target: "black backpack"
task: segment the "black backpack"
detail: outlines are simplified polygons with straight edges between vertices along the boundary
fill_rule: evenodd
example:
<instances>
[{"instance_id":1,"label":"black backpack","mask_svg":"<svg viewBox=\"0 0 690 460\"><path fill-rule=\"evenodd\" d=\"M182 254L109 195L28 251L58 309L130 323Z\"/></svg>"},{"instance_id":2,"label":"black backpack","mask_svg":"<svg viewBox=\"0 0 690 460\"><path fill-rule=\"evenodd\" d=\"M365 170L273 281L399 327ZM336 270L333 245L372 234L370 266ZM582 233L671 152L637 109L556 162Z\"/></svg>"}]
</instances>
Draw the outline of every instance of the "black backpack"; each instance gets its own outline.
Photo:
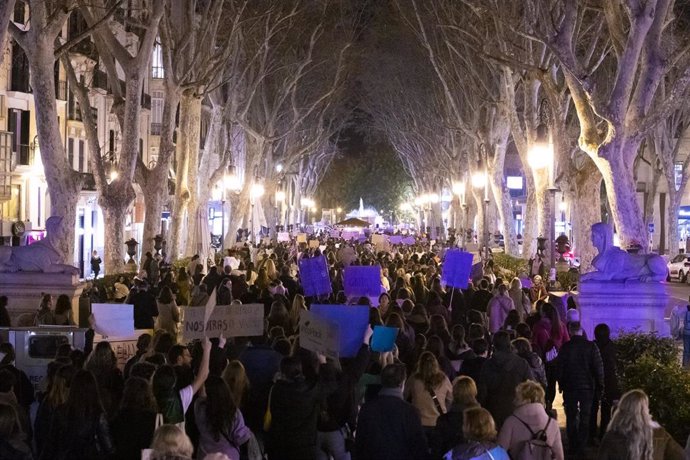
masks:
<instances>
[{"instance_id":1,"label":"black backpack","mask_svg":"<svg viewBox=\"0 0 690 460\"><path fill-rule=\"evenodd\" d=\"M527 423L515 415L512 415L517 419L530 431L531 438L523 442L517 452L515 460L551 460L556 458L555 454L552 448L547 442L547 429L552 419L549 416L546 426L541 430L534 432Z\"/></svg>"}]
</instances>

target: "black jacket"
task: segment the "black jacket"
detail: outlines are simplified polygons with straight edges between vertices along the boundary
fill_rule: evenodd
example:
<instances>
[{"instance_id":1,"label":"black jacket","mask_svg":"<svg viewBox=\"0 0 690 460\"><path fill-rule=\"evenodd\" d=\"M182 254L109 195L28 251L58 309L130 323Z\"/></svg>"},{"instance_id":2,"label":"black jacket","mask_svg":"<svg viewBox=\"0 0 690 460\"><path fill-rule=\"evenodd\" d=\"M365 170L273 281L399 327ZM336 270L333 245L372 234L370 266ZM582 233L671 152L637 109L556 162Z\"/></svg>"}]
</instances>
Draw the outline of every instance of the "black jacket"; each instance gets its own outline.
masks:
<instances>
[{"instance_id":1,"label":"black jacket","mask_svg":"<svg viewBox=\"0 0 690 460\"><path fill-rule=\"evenodd\" d=\"M535 379L527 362L512 352L497 351L484 363L477 382L478 394L478 399L481 405L491 413L498 428L513 411L513 403L515 396L515 389L517 385L529 379Z\"/></svg>"},{"instance_id":2,"label":"black jacket","mask_svg":"<svg viewBox=\"0 0 690 460\"><path fill-rule=\"evenodd\" d=\"M60 407L55 412L52 420L48 438L44 444L44 448L40 460L100 460L109 456L113 451L112 443L109 432L109 426L103 413L96 419L83 423L68 419L65 407Z\"/></svg>"},{"instance_id":3,"label":"black jacket","mask_svg":"<svg viewBox=\"0 0 690 460\"><path fill-rule=\"evenodd\" d=\"M147 290L137 290L137 293L131 294L129 300L133 305L134 325L135 329L153 329L154 325L154 317L158 316L158 312L156 300L152 293Z\"/></svg>"},{"instance_id":4,"label":"black jacket","mask_svg":"<svg viewBox=\"0 0 690 460\"><path fill-rule=\"evenodd\" d=\"M463 413L466 407L454 403L448 412L439 416L437 422L430 439L430 446L433 459L437 459L442 458L444 454L452 449L456 446L466 442L462 431L463 421Z\"/></svg>"},{"instance_id":5,"label":"black jacket","mask_svg":"<svg viewBox=\"0 0 690 460\"><path fill-rule=\"evenodd\" d=\"M598 389L603 389L604 383L604 372L602 360L599 350L594 342L589 341L582 336L575 335L570 338L570 340L563 345L556 360L558 381L561 389L565 392L587 390L594 391Z\"/></svg>"},{"instance_id":6,"label":"black jacket","mask_svg":"<svg viewBox=\"0 0 690 460\"><path fill-rule=\"evenodd\" d=\"M110 460L139 460L141 457L141 450L149 448L154 434L156 414L154 411L142 409L140 410L127 410L121 411L115 416L110 425L110 430L113 440L115 453Z\"/></svg>"},{"instance_id":7,"label":"black jacket","mask_svg":"<svg viewBox=\"0 0 690 460\"><path fill-rule=\"evenodd\" d=\"M479 289L473 293L470 304L471 308L479 311L485 313L487 313L488 302L489 303L493 296L488 290Z\"/></svg>"},{"instance_id":8,"label":"black jacket","mask_svg":"<svg viewBox=\"0 0 690 460\"><path fill-rule=\"evenodd\" d=\"M595 341L600 353L603 365L604 379L604 392L603 397L610 402L619 399L621 395L616 372L616 345L611 340L604 342Z\"/></svg>"},{"instance_id":9,"label":"black jacket","mask_svg":"<svg viewBox=\"0 0 690 460\"><path fill-rule=\"evenodd\" d=\"M378 396L363 405L359 413L357 433L355 442L356 460L424 460L428 458L427 445L419 414L416 408L402 399L401 394L395 395L397 390L385 388L380 391Z\"/></svg>"}]
</instances>

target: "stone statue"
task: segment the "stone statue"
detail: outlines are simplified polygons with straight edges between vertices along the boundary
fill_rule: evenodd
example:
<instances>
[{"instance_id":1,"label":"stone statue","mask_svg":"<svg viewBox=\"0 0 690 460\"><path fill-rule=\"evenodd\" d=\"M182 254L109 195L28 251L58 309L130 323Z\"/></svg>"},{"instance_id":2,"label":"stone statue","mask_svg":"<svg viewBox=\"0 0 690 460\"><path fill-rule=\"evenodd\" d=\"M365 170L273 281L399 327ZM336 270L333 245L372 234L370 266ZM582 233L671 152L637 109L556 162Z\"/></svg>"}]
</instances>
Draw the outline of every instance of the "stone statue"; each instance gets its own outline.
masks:
<instances>
[{"instance_id":1,"label":"stone statue","mask_svg":"<svg viewBox=\"0 0 690 460\"><path fill-rule=\"evenodd\" d=\"M665 280L667 276L667 267L665 261L657 254L631 254L613 245L613 231L611 226L605 223L592 224L592 243L598 250L598 255L592 260L592 266L597 270L580 276L582 281L622 281L657 282Z\"/></svg>"},{"instance_id":2,"label":"stone statue","mask_svg":"<svg viewBox=\"0 0 690 460\"><path fill-rule=\"evenodd\" d=\"M12 247L6 246L0 247L0 272L34 272L79 274L79 269L71 265L65 264L62 256L56 248L56 243L63 231L63 217L53 216L46 220L47 235L44 239L25 246L18 246Z\"/></svg>"}]
</instances>

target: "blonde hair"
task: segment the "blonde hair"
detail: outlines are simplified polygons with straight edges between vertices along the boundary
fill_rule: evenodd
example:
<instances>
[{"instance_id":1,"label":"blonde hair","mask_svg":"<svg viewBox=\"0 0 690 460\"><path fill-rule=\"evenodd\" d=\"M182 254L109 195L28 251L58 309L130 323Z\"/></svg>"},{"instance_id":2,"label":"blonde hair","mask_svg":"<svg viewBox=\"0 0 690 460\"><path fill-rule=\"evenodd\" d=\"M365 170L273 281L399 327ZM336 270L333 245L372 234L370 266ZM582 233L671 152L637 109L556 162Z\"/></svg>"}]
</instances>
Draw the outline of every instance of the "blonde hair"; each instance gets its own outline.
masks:
<instances>
[{"instance_id":1,"label":"blonde hair","mask_svg":"<svg viewBox=\"0 0 690 460\"><path fill-rule=\"evenodd\" d=\"M453 396L453 402L465 406L470 406L479 405L476 399L478 392L475 381L470 376L459 376L454 380L452 392Z\"/></svg>"},{"instance_id":2,"label":"blonde hair","mask_svg":"<svg viewBox=\"0 0 690 460\"><path fill-rule=\"evenodd\" d=\"M304 296L300 294L296 294L293 300L291 308L288 313L290 325L295 332L299 326L300 314L302 310L307 310L305 302Z\"/></svg>"},{"instance_id":3,"label":"blonde hair","mask_svg":"<svg viewBox=\"0 0 690 460\"><path fill-rule=\"evenodd\" d=\"M431 352L425 351L419 357L416 371L414 377L423 382L426 388L432 390L439 386L443 382L445 375L441 370L437 359Z\"/></svg>"},{"instance_id":4,"label":"blonde hair","mask_svg":"<svg viewBox=\"0 0 690 460\"><path fill-rule=\"evenodd\" d=\"M608 426L607 431L615 432L625 437L628 447L631 460L651 460L653 457L653 429L652 420L649 410L649 401L647 395L641 389L634 389L624 394L619 401L618 408L614 414Z\"/></svg>"},{"instance_id":5,"label":"blonde hair","mask_svg":"<svg viewBox=\"0 0 690 460\"><path fill-rule=\"evenodd\" d=\"M542 386L536 382L531 380L528 380L521 383L516 387L515 394L515 399L514 403L516 407L532 403L539 403L543 405L545 404L545 392Z\"/></svg>"},{"instance_id":6,"label":"blonde hair","mask_svg":"<svg viewBox=\"0 0 690 460\"><path fill-rule=\"evenodd\" d=\"M154 434L151 446L154 452L151 458L157 458L160 456L172 455L186 457L191 457L194 449L190 439L181 428L175 425L170 424L166 424L159 427Z\"/></svg>"},{"instance_id":7,"label":"blonde hair","mask_svg":"<svg viewBox=\"0 0 690 460\"><path fill-rule=\"evenodd\" d=\"M231 391L234 403L237 407L241 407L243 398L250 385L245 369L242 363L236 359L228 363L222 374L222 378L226 383Z\"/></svg>"},{"instance_id":8,"label":"blonde hair","mask_svg":"<svg viewBox=\"0 0 690 460\"><path fill-rule=\"evenodd\" d=\"M491 415L486 409L479 407L472 407L463 411L463 434L467 441L473 441L482 442L491 441L496 438L497 434L495 423Z\"/></svg>"}]
</instances>

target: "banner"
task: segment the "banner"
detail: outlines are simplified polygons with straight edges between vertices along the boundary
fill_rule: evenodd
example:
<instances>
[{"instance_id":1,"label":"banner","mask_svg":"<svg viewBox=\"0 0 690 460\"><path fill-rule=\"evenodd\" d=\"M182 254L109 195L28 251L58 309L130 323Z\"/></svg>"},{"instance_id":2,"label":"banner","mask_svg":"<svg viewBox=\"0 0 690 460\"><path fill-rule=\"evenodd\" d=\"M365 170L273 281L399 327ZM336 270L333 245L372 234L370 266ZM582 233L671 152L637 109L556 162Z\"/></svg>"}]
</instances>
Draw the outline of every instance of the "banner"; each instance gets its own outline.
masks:
<instances>
[{"instance_id":1,"label":"banner","mask_svg":"<svg viewBox=\"0 0 690 460\"><path fill-rule=\"evenodd\" d=\"M397 328L378 325L374 327L371 342L371 350L377 352L388 352L393 350L399 329Z\"/></svg>"},{"instance_id":2,"label":"banner","mask_svg":"<svg viewBox=\"0 0 690 460\"><path fill-rule=\"evenodd\" d=\"M381 267L377 265L373 266L349 266L344 269L344 292L347 297L378 297L381 293Z\"/></svg>"},{"instance_id":3,"label":"banner","mask_svg":"<svg viewBox=\"0 0 690 460\"><path fill-rule=\"evenodd\" d=\"M95 319L94 329L96 333L106 337L129 337L134 335L134 328L133 305L127 304L110 304L94 303L91 307L91 311Z\"/></svg>"},{"instance_id":4,"label":"banner","mask_svg":"<svg viewBox=\"0 0 690 460\"><path fill-rule=\"evenodd\" d=\"M325 256L307 258L302 258L299 262L299 278L304 291L304 296L312 296L323 295L332 293L332 287L329 275L328 265Z\"/></svg>"},{"instance_id":5,"label":"banner","mask_svg":"<svg viewBox=\"0 0 690 460\"><path fill-rule=\"evenodd\" d=\"M365 306L335 305L323 305L315 304L311 306L311 313L322 319L329 321L335 324L339 327L339 342L338 353L340 357L354 357L357 353L363 342L364 333L369 325L369 307Z\"/></svg>"},{"instance_id":6,"label":"banner","mask_svg":"<svg viewBox=\"0 0 690 460\"><path fill-rule=\"evenodd\" d=\"M300 318L299 343L301 347L316 353L322 353L327 357L333 359L338 359L338 353L340 341L339 336L339 328L337 324L331 321L324 319L309 311L301 311Z\"/></svg>"},{"instance_id":7,"label":"banner","mask_svg":"<svg viewBox=\"0 0 690 460\"><path fill-rule=\"evenodd\" d=\"M264 335L264 304L244 304L242 305L233 305L215 306L210 308L211 312L207 319L204 318L207 308L195 307L184 307L184 320L182 326L183 337L188 340L217 337L221 335L225 337L248 337Z\"/></svg>"},{"instance_id":8,"label":"banner","mask_svg":"<svg viewBox=\"0 0 690 460\"><path fill-rule=\"evenodd\" d=\"M446 252L442 268L442 283L448 286L462 289L467 288L472 269L473 255L470 253L462 251L458 249L453 249Z\"/></svg>"},{"instance_id":9,"label":"banner","mask_svg":"<svg viewBox=\"0 0 690 460\"><path fill-rule=\"evenodd\" d=\"M416 242L415 238L413 236L409 236L402 239L402 243L406 245L414 245Z\"/></svg>"}]
</instances>

